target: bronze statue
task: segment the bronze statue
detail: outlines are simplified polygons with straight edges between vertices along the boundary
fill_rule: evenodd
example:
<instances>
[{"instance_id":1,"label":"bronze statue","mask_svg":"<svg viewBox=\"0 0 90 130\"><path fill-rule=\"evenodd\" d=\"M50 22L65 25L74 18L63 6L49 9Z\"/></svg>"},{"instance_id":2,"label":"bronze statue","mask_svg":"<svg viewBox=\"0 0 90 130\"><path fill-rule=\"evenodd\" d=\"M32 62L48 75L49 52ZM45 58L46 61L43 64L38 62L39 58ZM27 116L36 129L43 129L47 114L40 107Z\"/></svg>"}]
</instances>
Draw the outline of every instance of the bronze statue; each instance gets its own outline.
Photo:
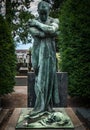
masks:
<instances>
[{"instance_id":1,"label":"bronze statue","mask_svg":"<svg viewBox=\"0 0 90 130\"><path fill-rule=\"evenodd\" d=\"M67 114L66 114L64 109L61 110L56 112L57 111L53 111L52 106L53 108L53 103L54 101L57 105L60 101L59 100L58 86L57 82L56 69L56 59L55 42L55 38L58 33L59 23L58 19L54 19L50 17L49 16L50 7L48 3L44 1L43 1L39 3L38 8L39 17L37 19L33 19L29 21L30 27L30 31L34 39L34 42L32 54L32 65L35 71L35 88L36 100L34 108L32 111L28 108L22 111L21 115L18 121L17 128L60 128L73 128L73 125L70 119Z\"/></svg>"},{"instance_id":2,"label":"bronze statue","mask_svg":"<svg viewBox=\"0 0 90 130\"><path fill-rule=\"evenodd\" d=\"M34 108L32 112L32 115L35 114L46 111L52 111L53 102L55 102L57 104L59 103L59 99L58 88L56 72L56 57L55 42L55 38L57 34L59 27L59 23L58 19L54 19L50 17L49 18L50 6L47 2L43 1L38 4L38 9L39 17L35 19L33 19L29 21L30 27L30 31L34 39L34 42L32 54L32 65L35 71L35 88L36 100Z\"/></svg>"}]
</instances>

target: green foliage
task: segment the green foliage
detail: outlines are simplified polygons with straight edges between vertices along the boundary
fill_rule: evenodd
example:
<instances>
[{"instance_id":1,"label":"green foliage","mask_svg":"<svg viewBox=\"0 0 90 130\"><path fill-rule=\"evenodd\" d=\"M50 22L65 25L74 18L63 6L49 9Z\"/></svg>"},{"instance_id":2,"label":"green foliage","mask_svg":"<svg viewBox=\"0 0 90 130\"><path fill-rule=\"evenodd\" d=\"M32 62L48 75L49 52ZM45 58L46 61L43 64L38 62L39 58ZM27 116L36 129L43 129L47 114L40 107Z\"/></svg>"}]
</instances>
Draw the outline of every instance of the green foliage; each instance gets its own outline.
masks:
<instances>
[{"instance_id":1,"label":"green foliage","mask_svg":"<svg viewBox=\"0 0 90 130\"><path fill-rule=\"evenodd\" d=\"M90 73L90 54L89 56L90 48L90 42L89 38L90 34L90 16L89 18L90 12L90 1L88 0L87 1L83 0L67 0L63 5L61 9L60 15L59 20L60 18L60 37L59 35L60 52L62 61L60 66L62 71L67 71L69 75L69 94L72 96L86 97L90 98L90 81L89 77Z\"/></svg>"},{"instance_id":2,"label":"green foliage","mask_svg":"<svg viewBox=\"0 0 90 130\"><path fill-rule=\"evenodd\" d=\"M10 26L11 29L12 27L12 32L14 40L16 43L19 42L21 42L25 44L28 43L30 43L32 39L31 38L29 31L28 20L34 17L29 10L31 1L30 0L20 1L16 1L6 0L6 16L5 16L9 26Z\"/></svg>"},{"instance_id":3,"label":"green foliage","mask_svg":"<svg viewBox=\"0 0 90 130\"><path fill-rule=\"evenodd\" d=\"M14 16L14 10L12 8L11 0L6 0L6 18L9 26L11 26L11 23Z\"/></svg>"},{"instance_id":4,"label":"green foliage","mask_svg":"<svg viewBox=\"0 0 90 130\"><path fill-rule=\"evenodd\" d=\"M9 27L8 26L8 25L1 15L0 16L0 95L7 94L13 91L13 87L15 83L14 79L15 77L15 64L16 60L15 51L15 46L11 36L11 31Z\"/></svg>"},{"instance_id":5,"label":"green foliage","mask_svg":"<svg viewBox=\"0 0 90 130\"><path fill-rule=\"evenodd\" d=\"M54 2L53 9L56 10L59 8L60 8L61 5L64 0L54 0Z\"/></svg>"},{"instance_id":6,"label":"green foliage","mask_svg":"<svg viewBox=\"0 0 90 130\"><path fill-rule=\"evenodd\" d=\"M59 17L60 9L62 5L62 3L66 0L54 0L54 3L51 10L50 15L50 16L54 18L58 18Z\"/></svg>"},{"instance_id":7,"label":"green foliage","mask_svg":"<svg viewBox=\"0 0 90 130\"><path fill-rule=\"evenodd\" d=\"M59 18L60 13L60 9L62 5L62 3L66 0L54 0L54 3L52 8L50 12L50 17L55 18ZM58 35L55 40L56 44L56 52L59 52L59 41L58 43L59 40Z\"/></svg>"},{"instance_id":8,"label":"green foliage","mask_svg":"<svg viewBox=\"0 0 90 130\"><path fill-rule=\"evenodd\" d=\"M18 37L16 38L16 42L20 42L20 41L25 44L28 43L32 42L31 41L30 35L28 22L30 18L31 19L34 18L34 14L33 16L30 12L26 11L24 11L22 10L19 15L19 24L13 24L13 27L12 28Z\"/></svg>"}]
</instances>

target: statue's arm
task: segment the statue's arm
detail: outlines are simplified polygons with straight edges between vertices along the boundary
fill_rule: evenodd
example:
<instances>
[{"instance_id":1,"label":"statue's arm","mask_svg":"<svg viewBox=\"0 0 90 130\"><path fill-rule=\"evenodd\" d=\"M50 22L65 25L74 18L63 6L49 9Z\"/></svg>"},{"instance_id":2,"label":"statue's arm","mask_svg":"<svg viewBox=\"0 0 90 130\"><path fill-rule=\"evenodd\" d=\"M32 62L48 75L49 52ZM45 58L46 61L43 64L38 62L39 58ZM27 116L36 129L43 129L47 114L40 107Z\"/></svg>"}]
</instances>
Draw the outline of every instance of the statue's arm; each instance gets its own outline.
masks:
<instances>
[{"instance_id":1,"label":"statue's arm","mask_svg":"<svg viewBox=\"0 0 90 130\"><path fill-rule=\"evenodd\" d=\"M59 35L59 31L57 31L48 35L48 32L47 34L40 30L34 27L32 27L29 29L32 36L41 37L41 38L50 37L55 37Z\"/></svg>"},{"instance_id":2,"label":"statue's arm","mask_svg":"<svg viewBox=\"0 0 90 130\"><path fill-rule=\"evenodd\" d=\"M31 26L35 26L43 31L44 33L53 34L59 29L59 21L58 20L55 22L53 22L49 25L44 24L40 22L37 20L33 19L30 23Z\"/></svg>"},{"instance_id":3,"label":"statue's arm","mask_svg":"<svg viewBox=\"0 0 90 130\"><path fill-rule=\"evenodd\" d=\"M58 24L54 23L50 24L52 25L48 25L38 22L37 23L38 28L39 28L46 33L50 34L55 33L58 29Z\"/></svg>"},{"instance_id":4,"label":"statue's arm","mask_svg":"<svg viewBox=\"0 0 90 130\"><path fill-rule=\"evenodd\" d=\"M45 37L45 33L44 32L40 30L35 27L30 27L30 32L32 36L35 36L43 38Z\"/></svg>"}]
</instances>

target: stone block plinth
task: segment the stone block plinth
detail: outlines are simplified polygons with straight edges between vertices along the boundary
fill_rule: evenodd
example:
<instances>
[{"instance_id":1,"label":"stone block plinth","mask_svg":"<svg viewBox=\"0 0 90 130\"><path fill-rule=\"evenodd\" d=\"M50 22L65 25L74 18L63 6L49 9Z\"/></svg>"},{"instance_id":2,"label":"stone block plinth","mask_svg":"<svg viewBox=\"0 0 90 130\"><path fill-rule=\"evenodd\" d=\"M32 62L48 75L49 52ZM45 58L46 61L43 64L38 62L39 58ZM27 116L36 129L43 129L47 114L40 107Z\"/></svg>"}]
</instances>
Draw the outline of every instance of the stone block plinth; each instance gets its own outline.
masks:
<instances>
[{"instance_id":1,"label":"stone block plinth","mask_svg":"<svg viewBox=\"0 0 90 130\"><path fill-rule=\"evenodd\" d=\"M58 104L58 106L56 106L56 104L55 103L53 107L65 107L67 106L67 94L68 80L67 72L57 72L58 85L59 89L58 87L59 92L60 104ZM34 107L36 96L35 95L34 88L35 80L35 76L34 72L29 72L28 75L28 107Z\"/></svg>"}]
</instances>

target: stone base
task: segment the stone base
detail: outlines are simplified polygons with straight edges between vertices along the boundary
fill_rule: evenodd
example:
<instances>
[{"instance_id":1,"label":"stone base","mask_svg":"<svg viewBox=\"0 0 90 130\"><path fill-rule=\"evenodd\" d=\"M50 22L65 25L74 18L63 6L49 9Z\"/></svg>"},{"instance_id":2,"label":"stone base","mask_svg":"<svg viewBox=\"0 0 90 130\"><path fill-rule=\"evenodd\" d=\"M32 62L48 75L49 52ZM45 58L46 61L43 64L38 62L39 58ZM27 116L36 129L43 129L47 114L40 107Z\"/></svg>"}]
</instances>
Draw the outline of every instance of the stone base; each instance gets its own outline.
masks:
<instances>
[{"instance_id":1,"label":"stone base","mask_svg":"<svg viewBox=\"0 0 90 130\"><path fill-rule=\"evenodd\" d=\"M0 100L0 109L2 105L1 104L1 97Z\"/></svg>"},{"instance_id":2,"label":"stone base","mask_svg":"<svg viewBox=\"0 0 90 130\"><path fill-rule=\"evenodd\" d=\"M76 113L79 117L79 118L83 120L90 129L90 108L78 108L76 109Z\"/></svg>"},{"instance_id":3,"label":"stone base","mask_svg":"<svg viewBox=\"0 0 90 130\"><path fill-rule=\"evenodd\" d=\"M35 117L36 118L31 117L33 118L27 118L29 113L30 113L32 109L28 108L22 108L22 110L16 126L16 130L25 130L34 129L32 130L37 129L56 129L54 128L59 129L63 129L67 130L65 129L71 130L72 129L73 130L74 128L74 126L70 118L66 112L64 108L60 108L57 110L58 109L53 109L56 111L53 113L57 113L60 112L61 113L60 117L61 117L61 120L59 121L53 122L55 123L44 124L41 122L40 121L47 118L47 116L46 115L42 116L39 116L39 118ZM63 125L62 121L65 120L66 120L67 118L68 122L69 123L64 123ZM62 117L63 114L65 116ZM65 119L62 118L65 117ZM29 119L29 123L28 120L27 119ZM53 114L52 112L51 114Z\"/></svg>"},{"instance_id":4,"label":"stone base","mask_svg":"<svg viewBox=\"0 0 90 130\"><path fill-rule=\"evenodd\" d=\"M67 107L67 97L68 83L68 76L67 72L57 72L56 75L57 73L58 87L59 92L60 104L59 102L58 106L55 104L53 104L53 107ZM34 90L35 78L35 74L33 72L29 72L28 75L28 86L27 84L28 88L28 107L34 107L35 102L36 98Z\"/></svg>"},{"instance_id":5,"label":"stone base","mask_svg":"<svg viewBox=\"0 0 90 130\"><path fill-rule=\"evenodd\" d=\"M15 86L27 86L27 76L15 76Z\"/></svg>"}]
</instances>

